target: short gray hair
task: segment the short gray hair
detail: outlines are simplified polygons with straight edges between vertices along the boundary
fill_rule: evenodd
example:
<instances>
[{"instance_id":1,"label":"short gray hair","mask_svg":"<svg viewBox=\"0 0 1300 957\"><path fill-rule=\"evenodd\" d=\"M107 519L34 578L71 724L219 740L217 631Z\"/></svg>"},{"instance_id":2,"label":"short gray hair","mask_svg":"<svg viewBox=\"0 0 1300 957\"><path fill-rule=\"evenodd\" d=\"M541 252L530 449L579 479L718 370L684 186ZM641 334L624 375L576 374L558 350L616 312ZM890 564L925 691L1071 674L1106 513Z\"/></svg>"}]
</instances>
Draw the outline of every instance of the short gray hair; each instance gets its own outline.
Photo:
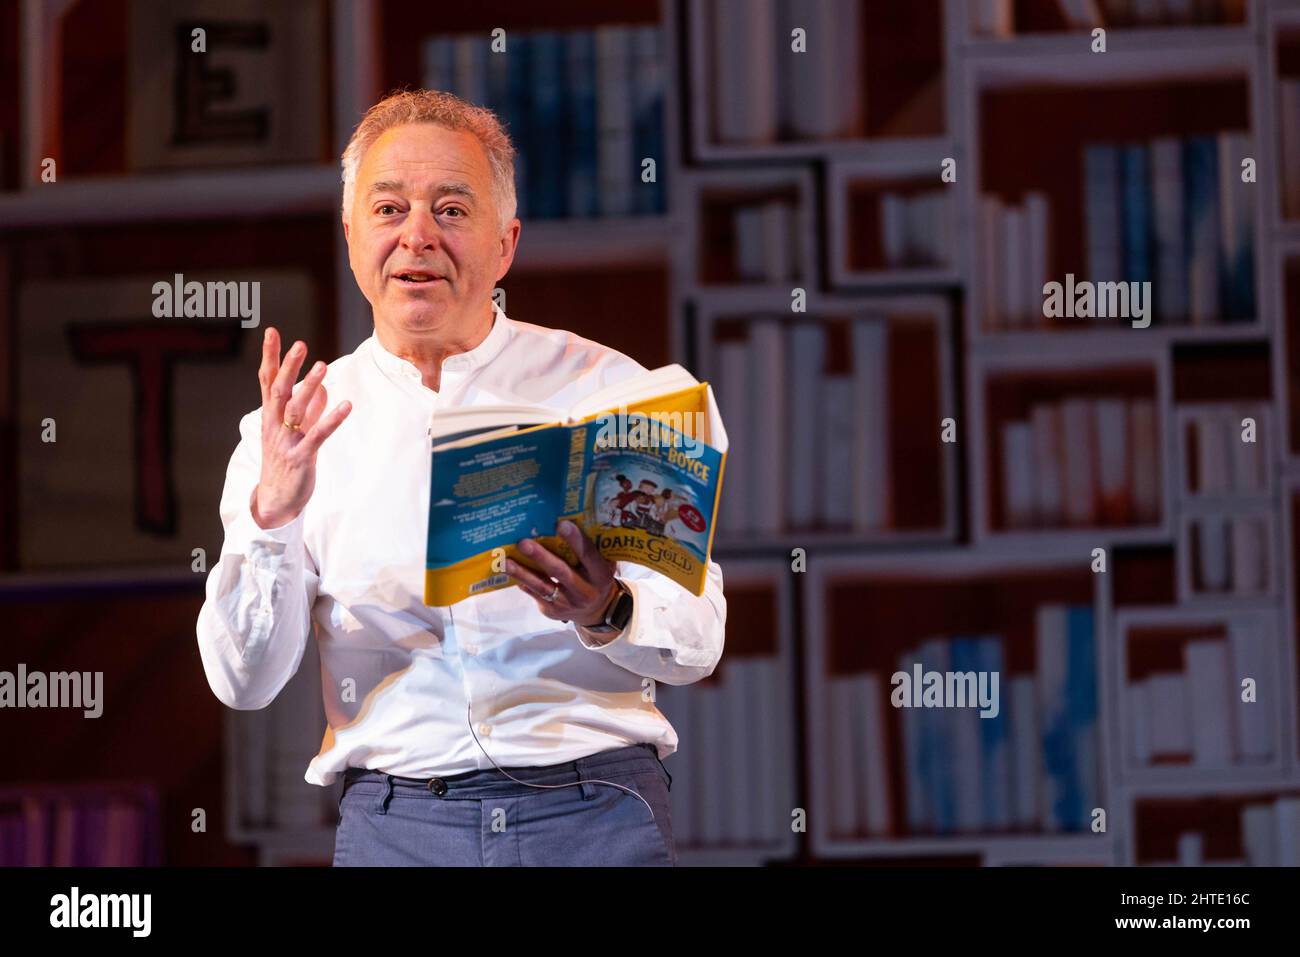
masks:
<instances>
[{"instance_id":1,"label":"short gray hair","mask_svg":"<svg viewBox=\"0 0 1300 957\"><path fill-rule=\"evenodd\" d=\"M342 216L349 219L358 171L365 152L387 130L407 124L430 123L452 130L470 132L482 144L489 160L493 191L502 230L514 218L516 211L515 170L514 161L516 150L500 120L491 110L473 105L450 93L432 90L396 91L369 108L355 130L342 155L342 175L343 187Z\"/></svg>"}]
</instances>

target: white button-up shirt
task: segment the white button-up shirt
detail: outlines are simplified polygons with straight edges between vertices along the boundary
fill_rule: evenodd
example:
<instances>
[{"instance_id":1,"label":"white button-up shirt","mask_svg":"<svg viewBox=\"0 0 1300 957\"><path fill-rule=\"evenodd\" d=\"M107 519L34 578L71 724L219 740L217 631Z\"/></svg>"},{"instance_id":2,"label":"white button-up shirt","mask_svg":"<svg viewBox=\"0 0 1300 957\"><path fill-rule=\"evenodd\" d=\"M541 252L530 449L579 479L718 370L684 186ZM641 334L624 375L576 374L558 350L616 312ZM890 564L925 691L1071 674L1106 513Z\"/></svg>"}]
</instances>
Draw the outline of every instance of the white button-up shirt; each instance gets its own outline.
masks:
<instances>
[{"instance_id":1,"label":"white button-up shirt","mask_svg":"<svg viewBox=\"0 0 1300 957\"><path fill-rule=\"evenodd\" d=\"M354 409L318 452L315 490L303 513L282 527L262 530L251 516L250 499L260 475L260 408L244 416L219 507L226 534L220 560L210 571L196 630L206 678L219 700L235 709L265 708L297 670L314 624L328 728L304 780L327 786L349 765L423 779L493 766L474 740L471 724L493 760L502 767L549 765L640 742L654 743L661 759L677 749L677 734L644 690L653 681L683 685L710 675L722 654L726 608L720 567L710 561L704 595L697 597L666 577L637 564L617 562L616 572L634 594L634 615L623 632L603 645L583 638L574 625L548 619L526 593L513 586L439 608L422 604L430 481L430 425L439 410L472 405L527 404L554 409L559 420L573 403L603 387L645 372L632 358L570 333L511 320L496 306L493 328L477 348L444 359L438 393L426 388L417 366L387 351L373 334L351 354L330 363L324 380L331 408L346 398Z\"/></svg>"}]
</instances>

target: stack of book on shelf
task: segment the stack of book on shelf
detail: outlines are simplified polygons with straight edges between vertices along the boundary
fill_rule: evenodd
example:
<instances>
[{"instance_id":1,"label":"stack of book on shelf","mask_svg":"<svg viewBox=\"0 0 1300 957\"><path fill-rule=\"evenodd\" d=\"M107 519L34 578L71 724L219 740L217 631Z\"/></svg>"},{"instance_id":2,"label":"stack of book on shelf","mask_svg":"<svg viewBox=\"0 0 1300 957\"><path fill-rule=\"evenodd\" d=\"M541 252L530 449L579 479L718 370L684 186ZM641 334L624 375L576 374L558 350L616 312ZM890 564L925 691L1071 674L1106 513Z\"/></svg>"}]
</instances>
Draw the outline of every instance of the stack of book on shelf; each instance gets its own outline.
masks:
<instances>
[{"instance_id":1,"label":"stack of book on shelf","mask_svg":"<svg viewBox=\"0 0 1300 957\"><path fill-rule=\"evenodd\" d=\"M823 0L811 4L796 0L719 0L703 5L711 22L705 34L711 39L702 59L711 72L714 139L722 144L763 144L782 140L820 140L857 136L862 129L862 100L860 76L860 0ZM792 30L803 29L807 52L794 52Z\"/></svg>"},{"instance_id":2,"label":"stack of book on shelf","mask_svg":"<svg viewBox=\"0 0 1300 957\"><path fill-rule=\"evenodd\" d=\"M1124 691L1128 707L1127 748L1131 764L1140 768L1168 764L1189 764L1198 768L1217 768L1269 762L1274 755L1273 682L1267 643L1272 637L1261 623L1236 621L1229 623L1227 639L1212 637L1190 639L1182 648L1183 670L1153 672L1138 680L1129 682ZM1242 679L1255 679L1256 700L1249 702L1242 701Z\"/></svg>"},{"instance_id":3,"label":"stack of book on shelf","mask_svg":"<svg viewBox=\"0 0 1300 957\"><path fill-rule=\"evenodd\" d=\"M1082 397L1032 404L1027 420L1004 421L1001 428L1003 521L1005 529L1148 525L1160 520L1159 437L1154 400L1117 397L1092 398Z\"/></svg>"},{"instance_id":4,"label":"stack of book on shelf","mask_svg":"<svg viewBox=\"0 0 1300 957\"><path fill-rule=\"evenodd\" d=\"M1089 606L1041 605L1036 611L1036 675L1010 675L1005 668L1004 641L1000 636L936 637L899 656L897 668L911 680L912 699L906 700L905 684L886 689L879 674L864 674L832 678L828 702L832 829L841 836L882 836L892 833L885 701L895 706L901 726L904 809L900 819L910 835L1014 831L1084 831L1090 826L1092 809L1099 806L1097 663L1093 613ZM952 699L930 701L913 685L918 668L921 674L938 673L944 686L949 672L966 677L967 707L953 707ZM981 708L974 689L983 687L992 706ZM910 706L918 696L925 706Z\"/></svg>"},{"instance_id":5,"label":"stack of book on shelf","mask_svg":"<svg viewBox=\"0 0 1300 957\"><path fill-rule=\"evenodd\" d=\"M158 864L160 845L156 797L145 787L137 793L88 786L84 788L7 790L0 794L0 866L148 866Z\"/></svg>"},{"instance_id":6,"label":"stack of book on shelf","mask_svg":"<svg viewBox=\"0 0 1300 957\"><path fill-rule=\"evenodd\" d=\"M802 278L800 240L797 210L794 203L781 199L771 199L753 203L738 204L731 210L735 252L734 269L737 279L743 282L784 283Z\"/></svg>"},{"instance_id":7,"label":"stack of book on shelf","mask_svg":"<svg viewBox=\"0 0 1300 957\"><path fill-rule=\"evenodd\" d=\"M1095 282L1150 282L1154 301L1154 322L1203 325L1255 319L1254 248L1255 186L1243 182L1242 160L1253 155L1248 133L1224 132L1215 137L1160 138L1147 143L1095 143L1084 146L1084 205L1087 239L1087 275L1079 278Z\"/></svg>"},{"instance_id":8,"label":"stack of book on shelf","mask_svg":"<svg viewBox=\"0 0 1300 957\"><path fill-rule=\"evenodd\" d=\"M788 528L822 528L867 531L889 527L890 509L888 321L879 317L856 318L850 325L851 371L847 374L824 374L828 354L827 331L819 321L786 322L774 316L748 322L748 338L716 341L717 395L732 443L725 476L729 489L722 502L721 528L730 536L777 534Z\"/></svg>"},{"instance_id":9,"label":"stack of book on shelf","mask_svg":"<svg viewBox=\"0 0 1300 957\"><path fill-rule=\"evenodd\" d=\"M666 211L664 180L667 164L664 127L665 67L661 27L612 25L574 32L508 33L504 52L494 52L488 34L431 37L424 44L423 82L426 88L449 91L473 103L490 108L501 117L517 149L516 184L519 217L537 219L656 214ZM643 159L655 160L654 182L642 181Z\"/></svg>"},{"instance_id":10,"label":"stack of book on shelf","mask_svg":"<svg viewBox=\"0 0 1300 957\"><path fill-rule=\"evenodd\" d=\"M983 292L981 306L984 329L991 331L1037 327L1043 324L1043 286L1050 278L1049 271L1051 267L1049 213L1048 197L1038 192L1026 192L1020 204L1011 204L993 196L983 196L980 204L979 243L983 253Z\"/></svg>"},{"instance_id":11,"label":"stack of book on shelf","mask_svg":"<svg viewBox=\"0 0 1300 957\"><path fill-rule=\"evenodd\" d=\"M1255 514L1234 514L1219 513L1199 515L1190 520L1190 546L1194 576L1190 588L1197 594L1246 597L1258 596L1268 593L1271 575L1268 539L1274 519L1273 513Z\"/></svg>"},{"instance_id":12,"label":"stack of book on shelf","mask_svg":"<svg viewBox=\"0 0 1300 957\"><path fill-rule=\"evenodd\" d=\"M773 657L744 656L728 658L717 674L720 680L679 687L658 685L655 704L673 725L679 740L678 751L665 762L673 778L671 791L674 832L678 847L739 847L778 844L789 832L792 765L790 747L793 718L779 660Z\"/></svg>"},{"instance_id":13,"label":"stack of book on shelf","mask_svg":"<svg viewBox=\"0 0 1300 957\"><path fill-rule=\"evenodd\" d=\"M292 678L269 708L256 712L241 712L234 715L238 792L238 817L242 826L255 829L273 826L286 831L314 830L325 824L323 789L304 780L306 767L318 752L324 722L318 669L305 662L298 673Z\"/></svg>"},{"instance_id":14,"label":"stack of book on shelf","mask_svg":"<svg viewBox=\"0 0 1300 957\"><path fill-rule=\"evenodd\" d=\"M1192 495L1256 495L1266 493L1268 488L1267 461L1263 445L1266 407L1217 404L1180 409L1184 430L1187 472L1184 477L1184 493ZM1247 418L1255 419L1254 438L1246 442L1243 421Z\"/></svg>"},{"instance_id":15,"label":"stack of book on shelf","mask_svg":"<svg viewBox=\"0 0 1300 957\"><path fill-rule=\"evenodd\" d=\"M1273 802L1245 804L1241 810L1241 832L1246 864L1250 866L1300 866L1300 796L1277 797ZM1180 839L1180 859L1182 845Z\"/></svg>"},{"instance_id":16,"label":"stack of book on shelf","mask_svg":"<svg viewBox=\"0 0 1300 957\"><path fill-rule=\"evenodd\" d=\"M950 264L953 260L953 239L956 233L954 219L955 211L951 196L945 191L934 190L908 195L887 191L880 196L881 240L885 263L888 268L935 266Z\"/></svg>"}]
</instances>

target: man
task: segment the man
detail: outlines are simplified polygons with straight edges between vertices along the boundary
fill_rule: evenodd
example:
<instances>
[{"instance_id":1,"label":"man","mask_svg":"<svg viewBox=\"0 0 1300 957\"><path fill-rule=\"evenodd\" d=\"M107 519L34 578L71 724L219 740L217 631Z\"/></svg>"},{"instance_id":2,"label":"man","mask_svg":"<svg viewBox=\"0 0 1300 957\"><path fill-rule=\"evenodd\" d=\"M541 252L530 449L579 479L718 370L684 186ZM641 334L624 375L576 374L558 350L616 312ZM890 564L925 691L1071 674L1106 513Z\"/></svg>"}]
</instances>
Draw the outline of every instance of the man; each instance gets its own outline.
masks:
<instances>
[{"instance_id":1,"label":"man","mask_svg":"<svg viewBox=\"0 0 1300 957\"><path fill-rule=\"evenodd\" d=\"M421 601L430 478L429 425L441 410L467 405L525 403L563 410L588 393L645 371L630 358L573 334L511 320L492 302L492 290L510 268L522 226L515 214L513 146L494 115L447 94L420 90L390 96L367 112L343 155L343 225L353 274L372 308L376 332L349 356L312 365L295 388L307 350L299 341L282 357L277 331L267 328L259 377L263 406L243 418L220 505L226 536L220 562L211 570L197 631L206 676L217 698L234 709L265 708L297 670L314 623L328 728L304 779L321 786L345 775L335 865L402 864L675 864L667 791L670 779L660 760L677 749L677 736L648 693L655 681L685 685L711 674L723 650L725 609L720 568L710 562L705 593L699 598L641 565L607 562L578 529L566 523L559 531L581 560L574 568L529 538L518 545L546 574L506 563L516 585L444 607L426 607Z\"/></svg>"}]
</instances>

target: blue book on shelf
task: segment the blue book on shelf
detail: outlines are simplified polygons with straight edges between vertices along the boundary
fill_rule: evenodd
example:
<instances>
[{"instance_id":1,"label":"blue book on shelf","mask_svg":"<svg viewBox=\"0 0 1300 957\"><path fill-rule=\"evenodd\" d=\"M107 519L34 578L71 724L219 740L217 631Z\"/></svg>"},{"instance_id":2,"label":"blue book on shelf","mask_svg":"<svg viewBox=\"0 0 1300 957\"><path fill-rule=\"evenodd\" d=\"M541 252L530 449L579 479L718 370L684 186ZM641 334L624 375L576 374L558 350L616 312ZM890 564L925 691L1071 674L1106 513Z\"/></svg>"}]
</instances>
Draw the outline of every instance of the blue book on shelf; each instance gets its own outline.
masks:
<instances>
[{"instance_id":1,"label":"blue book on shelf","mask_svg":"<svg viewBox=\"0 0 1300 957\"><path fill-rule=\"evenodd\" d=\"M651 215L664 212L666 208L663 178L667 170L664 129L664 83L665 69L661 27L645 26L635 29L633 36L633 147L637 178L634 184L634 213ZM642 162L646 157L655 159L656 177L652 184L641 180Z\"/></svg>"},{"instance_id":2,"label":"blue book on shelf","mask_svg":"<svg viewBox=\"0 0 1300 957\"><path fill-rule=\"evenodd\" d=\"M526 218L526 184L527 158L524 152L526 128L524 117L512 115L510 111L511 77L520 70L520 62L523 56L524 35L510 35L505 52L490 51L487 56L486 101L484 105L496 114L505 128L516 150L515 165L516 214L521 218Z\"/></svg>"},{"instance_id":3,"label":"blue book on shelf","mask_svg":"<svg viewBox=\"0 0 1300 957\"><path fill-rule=\"evenodd\" d=\"M1069 608L1054 606L1040 607L1036 649L1039 687L1040 731L1042 746L1042 771L1044 778L1044 827L1050 831L1078 830L1081 801L1075 753L1076 740L1071 720Z\"/></svg>"},{"instance_id":4,"label":"blue book on shelf","mask_svg":"<svg viewBox=\"0 0 1300 957\"><path fill-rule=\"evenodd\" d=\"M530 130L535 131L530 143L531 152L528 177L529 213L535 219L559 218L567 214L567 172L568 146L565 135L567 110L564 101L564 43L560 33L548 31L535 34L530 38L529 67L531 77L528 110Z\"/></svg>"},{"instance_id":5,"label":"blue book on shelf","mask_svg":"<svg viewBox=\"0 0 1300 957\"><path fill-rule=\"evenodd\" d=\"M531 39L527 34L516 33L509 35L505 52L489 54L489 91L493 98L493 108L504 122L516 148L516 177L517 215L523 220L531 217L530 175L529 170L534 160L534 129L529 113L530 99L528 87L531 77L530 63Z\"/></svg>"},{"instance_id":6,"label":"blue book on shelf","mask_svg":"<svg viewBox=\"0 0 1300 957\"><path fill-rule=\"evenodd\" d=\"M427 39L423 46L422 84L425 89L441 91L454 91L454 40L448 36L435 36Z\"/></svg>"},{"instance_id":7,"label":"blue book on shelf","mask_svg":"<svg viewBox=\"0 0 1300 957\"><path fill-rule=\"evenodd\" d=\"M945 708L927 707L920 709L921 764L928 798L930 824L935 832L941 834L953 833L957 827L955 781L948 714ZM923 672L937 672L944 675L949 670L950 654L947 639L936 638L925 641L918 650Z\"/></svg>"},{"instance_id":8,"label":"blue book on shelf","mask_svg":"<svg viewBox=\"0 0 1300 957\"><path fill-rule=\"evenodd\" d=\"M982 668L981 649L977 637L953 637L949 645L951 668L958 682L957 687L965 689L965 700L949 701L947 728L951 758L950 772L954 782L954 795L958 831L976 832L984 828L983 802L982 741L983 730L978 705L979 674Z\"/></svg>"},{"instance_id":9,"label":"blue book on shelf","mask_svg":"<svg viewBox=\"0 0 1300 957\"><path fill-rule=\"evenodd\" d=\"M565 34L565 89L566 95L568 152L567 156L568 202L567 216L578 218L593 217L598 214L598 196L597 119L595 34L589 30Z\"/></svg>"},{"instance_id":10,"label":"blue book on shelf","mask_svg":"<svg viewBox=\"0 0 1300 957\"><path fill-rule=\"evenodd\" d=\"M1148 145L1142 144L1126 144L1120 148L1120 165L1122 188L1122 244L1125 280L1131 282L1149 282L1152 278L1152 218L1153 204L1150 186Z\"/></svg>"},{"instance_id":11,"label":"blue book on shelf","mask_svg":"<svg viewBox=\"0 0 1300 957\"><path fill-rule=\"evenodd\" d=\"M1251 139L1248 133L1225 132L1218 135L1220 184L1220 202L1222 233L1220 271L1221 282L1220 295L1225 321L1252 321L1256 315L1254 262L1254 213L1258 191L1253 184L1243 183L1241 176L1241 160L1252 153Z\"/></svg>"},{"instance_id":12,"label":"blue book on shelf","mask_svg":"<svg viewBox=\"0 0 1300 957\"><path fill-rule=\"evenodd\" d=\"M982 817L984 828L992 830L1010 829L1012 821L1010 718L1010 687L1004 667L1003 642L1000 636L989 636L978 639L977 650L979 670L989 676L998 675L997 693L998 713L994 718L981 716L978 720L981 734L981 779Z\"/></svg>"},{"instance_id":13,"label":"blue book on shelf","mask_svg":"<svg viewBox=\"0 0 1300 957\"><path fill-rule=\"evenodd\" d=\"M1119 148L1111 144L1089 144L1084 149L1084 206L1087 242L1087 279L1094 282L1122 280L1123 264L1121 258L1121 182L1119 162Z\"/></svg>"},{"instance_id":14,"label":"blue book on shelf","mask_svg":"<svg viewBox=\"0 0 1300 957\"><path fill-rule=\"evenodd\" d=\"M1189 311L1194 324L1216 323L1221 317L1219 298L1219 265L1220 219L1217 144L1213 137L1198 136L1185 140L1183 147L1189 290Z\"/></svg>"},{"instance_id":15,"label":"blue book on shelf","mask_svg":"<svg viewBox=\"0 0 1300 957\"><path fill-rule=\"evenodd\" d=\"M1094 612L1089 605L1070 606L1067 618L1068 642L1068 712L1073 744L1074 776L1077 786L1078 804L1067 824L1067 830L1086 830L1090 824L1092 811L1100 803L1098 736L1098 688Z\"/></svg>"}]
</instances>

